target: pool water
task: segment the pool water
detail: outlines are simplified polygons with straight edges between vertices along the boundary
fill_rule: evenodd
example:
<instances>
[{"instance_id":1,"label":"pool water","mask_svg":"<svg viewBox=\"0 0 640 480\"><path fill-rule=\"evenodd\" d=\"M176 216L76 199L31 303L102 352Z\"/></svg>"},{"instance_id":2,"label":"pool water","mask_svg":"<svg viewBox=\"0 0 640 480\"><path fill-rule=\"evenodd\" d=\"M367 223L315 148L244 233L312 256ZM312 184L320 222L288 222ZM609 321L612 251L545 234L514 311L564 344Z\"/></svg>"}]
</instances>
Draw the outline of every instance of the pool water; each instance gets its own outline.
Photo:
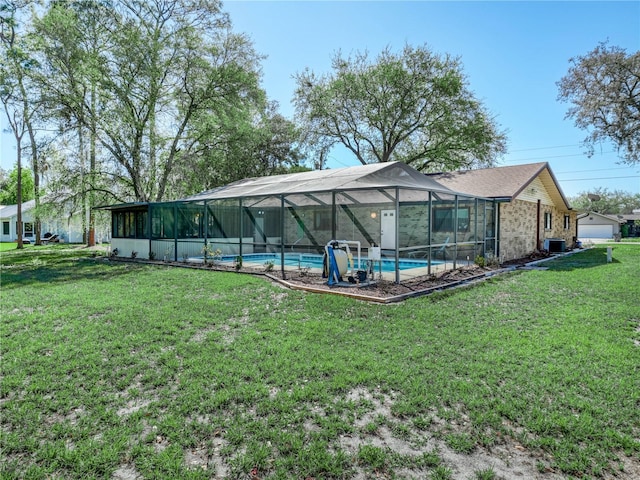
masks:
<instances>
[{"instance_id":1,"label":"pool water","mask_svg":"<svg viewBox=\"0 0 640 480\"><path fill-rule=\"evenodd\" d=\"M292 266L302 268L316 268L321 269L323 266L323 256L316 254L305 254L285 253L285 266ZM263 264L267 262L273 262L275 266L280 266L280 254L274 253L262 253L258 254L248 254L242 255L243 263L254 263ZM399 259L399 270L428 267L428 260ZM382 259L382 272L391 272L395 271L395 260L391 259ZM231 262L235 260L236 255L224 255L221 260ZM361 269L366 268L367 257L361 257ZM355 269L358 269L358 261L357 256L354 256L354 261ZM431 261L432 265L443 263L439 261ZM380 267L376 263L376 270Z\"/></svg>"}]
</instances>

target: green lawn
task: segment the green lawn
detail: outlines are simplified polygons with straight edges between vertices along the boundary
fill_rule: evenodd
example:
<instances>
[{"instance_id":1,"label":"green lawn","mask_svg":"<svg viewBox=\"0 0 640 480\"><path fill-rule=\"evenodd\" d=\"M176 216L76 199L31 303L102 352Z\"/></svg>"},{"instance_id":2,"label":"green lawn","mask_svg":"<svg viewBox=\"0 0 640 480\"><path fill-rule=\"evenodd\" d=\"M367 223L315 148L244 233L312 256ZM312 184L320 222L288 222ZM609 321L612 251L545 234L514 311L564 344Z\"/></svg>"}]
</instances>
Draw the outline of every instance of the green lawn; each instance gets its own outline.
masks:
<instances>
[{"instance_id":1,"label":"green lawn","mask_svg":"<svg viewBox=\"0 0 640 480\"><path fill-rule=\"evenodd\" d=\"M0 242L0 252L11 251L9 250L14 250L18 247L16 242ZM29 245L25 245L26 248Z\"/></svg>"},{"instance_id":2,"label":"green lawn","mask_svg":"<svg viewBox=\"0 0 640 480\"><path fill-rule=\"evenodd\" d=\"M535 474L587 478L614 474L631 479L630 469L640 468L640 245L614 245L614 263L606 264L606 248L597 248L545 264L549 270L518 272L497 277L471 288L454 290L391 305L374 305L339 297L284 290L257 276L111 262L86 257L82 250L48 249L4 252L1 257L1 375L0 391L1 447L0 478L113 478L238 478L384 478L509 478L497 468L525 456L534 466ZM472 460L471 474L463 474L453 458ZM494 456L496 464L474 460Z\"/></svg>"}]
</instances>

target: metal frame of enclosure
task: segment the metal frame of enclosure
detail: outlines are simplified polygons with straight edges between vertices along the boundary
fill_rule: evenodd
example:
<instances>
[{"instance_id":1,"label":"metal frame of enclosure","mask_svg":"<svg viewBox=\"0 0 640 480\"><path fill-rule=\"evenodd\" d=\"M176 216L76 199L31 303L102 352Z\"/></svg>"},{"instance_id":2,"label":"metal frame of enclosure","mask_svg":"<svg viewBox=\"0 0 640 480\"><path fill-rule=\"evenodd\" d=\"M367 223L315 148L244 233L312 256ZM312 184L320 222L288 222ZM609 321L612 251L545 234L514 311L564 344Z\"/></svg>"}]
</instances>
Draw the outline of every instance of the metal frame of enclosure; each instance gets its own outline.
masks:
<instances>
[{"instance_id":1,"label":"metal frame of enclosure","mask_svg":"<svg viewBox=\"0 0 640 480\"><path fill-rule=\"evenodd\" d=\"M397 282L473 263L476 257L496 254L497 208L493 200L456 193L402 163L389 163L248 179L177 201L158 203L135 203L110 206L112 213L112 249L117 248L120 256L130 256L133 251L136 257L176 261L197 261L217 250L219 261L224 262L242 256L244 265L272 263L285 279L288 269L316 266L327 243L334 239L360 243L363 263L367 261L371 247L381 247L381 262L366 264L384 278Z\"/></svg>"}]
</instances>

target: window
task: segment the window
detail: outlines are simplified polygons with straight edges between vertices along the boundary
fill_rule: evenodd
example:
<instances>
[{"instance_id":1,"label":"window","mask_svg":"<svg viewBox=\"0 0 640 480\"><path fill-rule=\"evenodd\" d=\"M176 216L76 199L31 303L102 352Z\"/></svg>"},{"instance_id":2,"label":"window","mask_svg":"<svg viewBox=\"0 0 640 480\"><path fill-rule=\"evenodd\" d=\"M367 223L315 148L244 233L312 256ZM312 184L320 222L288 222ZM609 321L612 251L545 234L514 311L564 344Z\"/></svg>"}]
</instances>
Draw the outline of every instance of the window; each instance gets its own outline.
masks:
<instances>
[{"instance_id":1,"label":"window","mask_svg":"<svg viewBox=\"0 0 640 480\"><path fill-rule=\"evenodd\" d=\"M570 228L570 215L565 214L564 217L564 228L565 230L569 230Z\"/></svg>"},{"instance_id":2,"label":"window","mask_svg":"<svg viewBox=\"0 0 640 480\"><path fill-rule=\"evenodd\" d=\"M454 216L455 208L433 208L432 225L432 230L436 232L454 232L455 219ZM470 225L470 209L467 207L458 209L458 225L457 232L468 232Z\"/></svg>"},{"instance_id":3,"label":"window","mask_svg":"<svg viewBox=\"0 0 640 480\"><path fill-rule=\"evenodd\" d=\"M112 215L112 233L115 238L147 238L147 212L143 211L126 211L124 212L114 212Z\"/></svg>"},{"instance_id":4,"label":"window","mask_svg":"<svg viewBox=\"0 0 640 480\"><path fill-rule=\"evenodd\" d=\"M25 222L24 225L24 236L27 237L33 237L34 228L33 223L29 222Z\"/></svg>"},{"instance_id":5,"label":"window","mask_svg":"<svg viewBox=\"0 0 640 480\"><path fill-rule=\"evenodd\" d=\"M281 222L280 211L274 209L272 210L267 210L265 213L265 226L264 224L265 235L268 237L279 237L281 234Z\"/></svg>"},{"instance_id":6,"label":"window","mask_svg":"<svg viewBox=\"0 0 640 480\"><path fill-rule=\"evenodd\" d=\"M331 211L323 210L321 211L314 211L314 229L318 231L327 231L331 230Z\"/></svg>"},{"instance_id":7,"label":"window","mask_svg":"<svg viewBox=\"0 0 640 480\"><path fill-rule=\"evenodd\" d=\"M544 217L544 226L545 230L551 230L552 228L552 216L550 212L545 212Z\"/></svg>"},{"instance_id":8,"label":"window","mask_svg":"<svg viewBox=\"0 0 640 480\"><path fill-rule=\"evenodd\" d=\"M495 211L493 206L488 205L485 210L485 234L486 238L493 238L495 235Z\"/></svg>"},{"instance_id":9,"label":"window","mask_svg":"<svg viewBox=\"0 0 640 480\"><path fill-rule=\"evenodd\" d=\"M3 235L9 235L10 233L10 222L6 221L4 221L3 224Z\"/></svg>"}]
</instances>

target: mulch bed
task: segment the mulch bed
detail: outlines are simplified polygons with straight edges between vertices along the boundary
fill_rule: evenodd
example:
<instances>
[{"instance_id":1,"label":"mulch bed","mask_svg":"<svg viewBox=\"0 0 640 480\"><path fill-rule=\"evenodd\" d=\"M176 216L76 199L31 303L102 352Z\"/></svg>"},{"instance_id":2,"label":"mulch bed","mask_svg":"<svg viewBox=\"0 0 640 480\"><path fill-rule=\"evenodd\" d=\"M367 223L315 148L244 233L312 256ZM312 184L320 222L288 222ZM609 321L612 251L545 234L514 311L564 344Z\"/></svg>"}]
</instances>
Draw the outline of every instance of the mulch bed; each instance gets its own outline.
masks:
<instances>
[{"instance_id":1,"label":"mulch bed","mask_svg":"<svg viewBox=\"0 0 640 480\"><path fill-rule=\"evenodd\" d=\"M284 283L280 278L280 274L269 276L274 280L294 288L331 293L336 293L354 297L371 297L366 299L377 301L397 301L407 297L414 296L453 285L483 277L489 272L495 272L498 268L470 266L448 271L435 275L416 277L398 284L392 281L384 280L377 280L372 285L350 286L328 286L325 278L318 274L312 274L296 271L287 271Z\"/></svg>"},{"instance_id":2,"label":"mulch bed","mask_svg":"<svg viewBox=\"0 0 640 480\"><path fill-rule=\"evenodd\" d=\"M555 256L547 252L535 252L525 257L509 261L500 265L481 267L477 265L466 266L433 275L416 277L398 284L394 282L382 280L367 286L344 287L340 286L328 286L325 279L320 275L308 273L301 271L286 271L286 280L282 281L280 273L268 275L273 280L292 288L317 292L323 292L339 294L376 302L390 303L448 288L480 280L501 272L509 271L535 261L541 260Z\"/></svg>"}]
</instances>

